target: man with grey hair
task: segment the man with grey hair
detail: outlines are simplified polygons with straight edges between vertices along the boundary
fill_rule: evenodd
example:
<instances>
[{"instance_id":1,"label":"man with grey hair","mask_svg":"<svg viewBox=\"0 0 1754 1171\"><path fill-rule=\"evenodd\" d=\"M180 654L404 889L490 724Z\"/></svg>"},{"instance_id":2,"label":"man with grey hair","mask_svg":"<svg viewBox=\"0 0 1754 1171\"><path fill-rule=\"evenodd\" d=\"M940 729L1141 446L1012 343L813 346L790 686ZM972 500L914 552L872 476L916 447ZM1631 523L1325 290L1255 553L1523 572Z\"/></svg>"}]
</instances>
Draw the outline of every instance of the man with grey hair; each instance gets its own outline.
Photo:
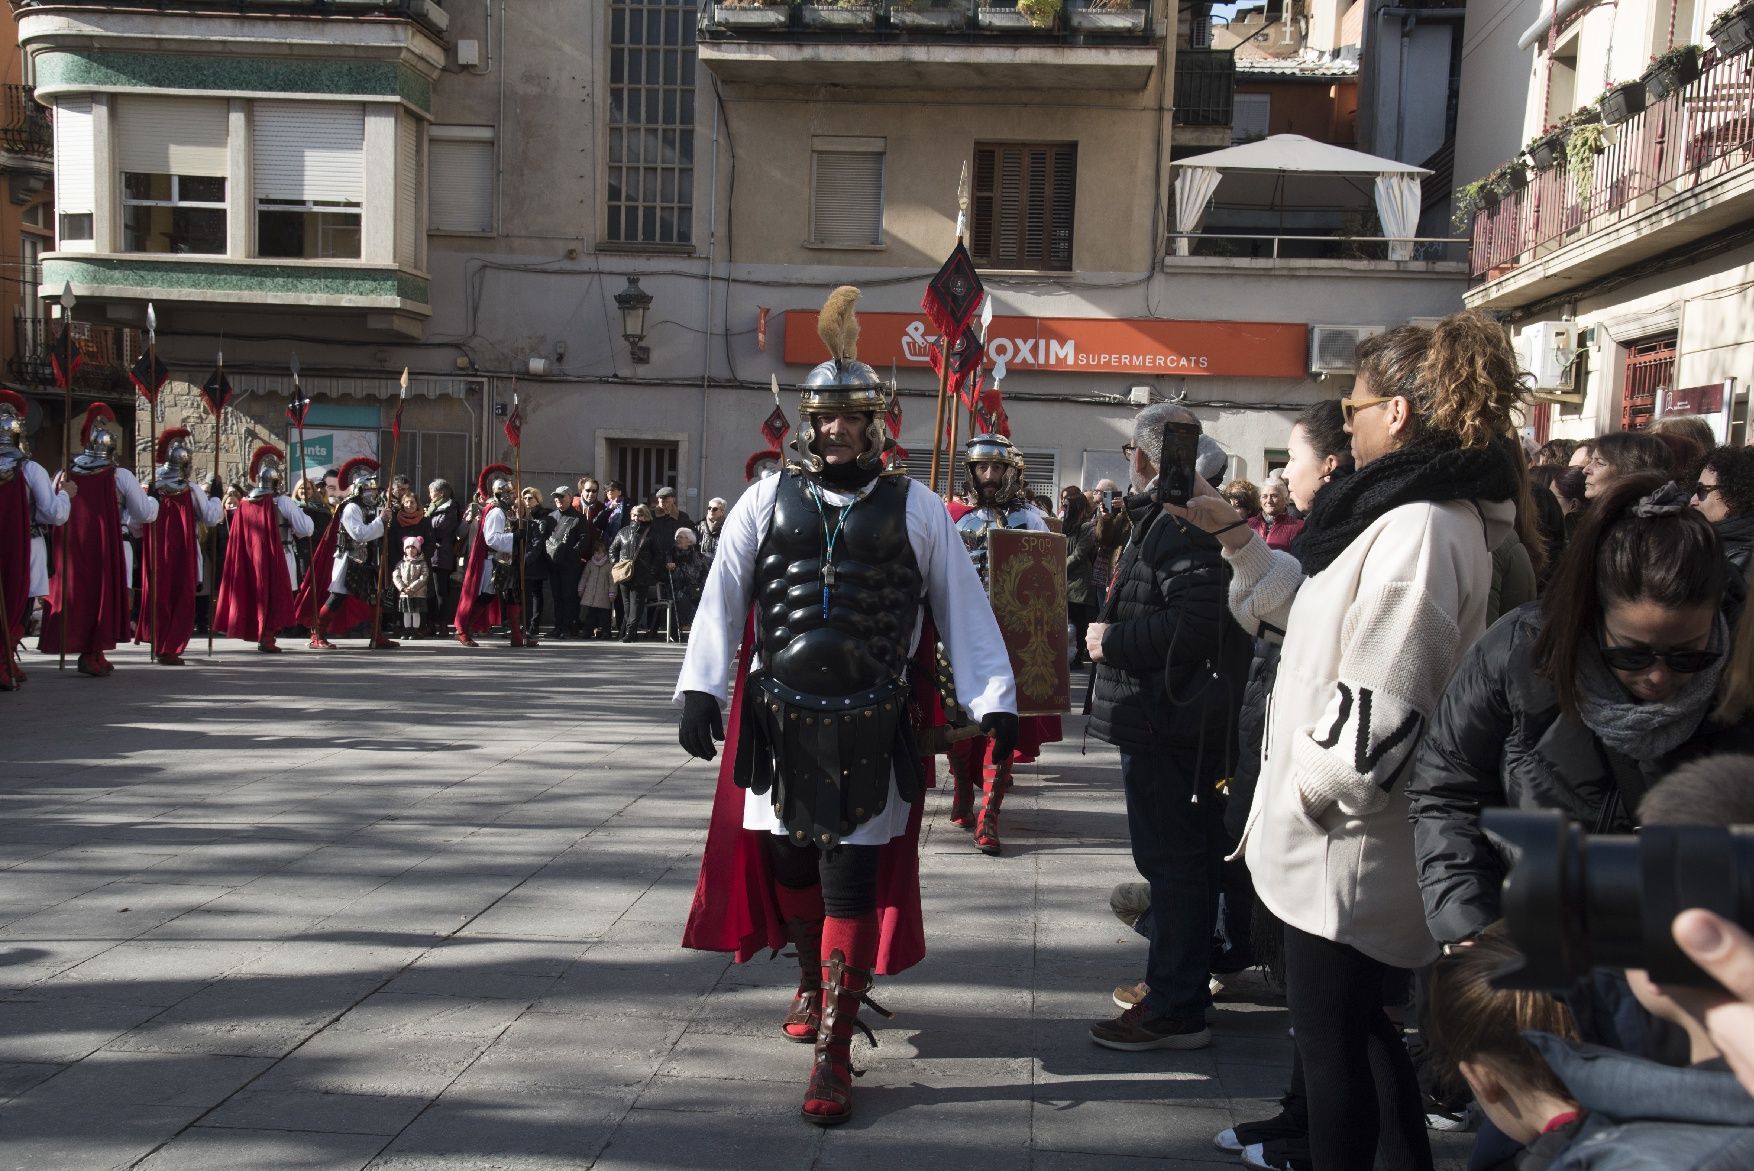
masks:
<instances>
[{"instance_id":1,"label":"man with grey hair","mask_svg":"<svg viewBox=\"0 0 1754 1171\"><path fill-rule=\"evenodd\" d=\"M1208 970L1220 887L1223 841L1215 784L1233 769L1234 727L1250 656L1250 641L1228 614L1221 550L1215 538L1167 513L1149 493L1158 476L1164 423L1199 421L1180 404L1156 404L1138 413L1127 448L1134 493L1123 504L1132 523L1108 601L1086 637L1089 656L1097 664L1090 731L1119 749L1134 865L1150 887L1149 949L1144 984L1116 990L1121 1016L1091 1027L1095 1043L1123 1051L1203 1048L1211 1042L1204 1014L1209 1005ZM1203 442L1198 466L1222 471L1223 451Z\"/></svg>"}]
</instances>

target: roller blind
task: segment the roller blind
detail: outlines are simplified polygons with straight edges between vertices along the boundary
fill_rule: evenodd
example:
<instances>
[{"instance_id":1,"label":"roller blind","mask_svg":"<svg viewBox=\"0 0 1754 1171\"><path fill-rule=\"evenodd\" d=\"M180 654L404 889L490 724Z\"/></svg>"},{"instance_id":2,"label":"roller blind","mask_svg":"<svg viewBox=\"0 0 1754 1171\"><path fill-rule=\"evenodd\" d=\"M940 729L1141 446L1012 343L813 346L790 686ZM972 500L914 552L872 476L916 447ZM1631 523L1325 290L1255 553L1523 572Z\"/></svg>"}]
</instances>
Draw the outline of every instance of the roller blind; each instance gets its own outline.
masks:
<instances>
[{"instance_id":1,"label":"roller blind","mask_svg":"<svg viewBox=\"0 0 1754 1171\"><path fill-rule=\"evenodd\" d=\"M481 136L482 132L491 133L489 128L434 126L429 133L429 230L445 232L487 233L493 231L494 162L494 142Z\"/></svg>"},{"instance_id":2,"label":"roller blind","mask_svg":"<svg viewBox=\"0 0 1754 1171\"><path fill-rule=\"evenodd\" d=\"M91 214L94 209L94 146L92 101L90 97L61 99L56 103L54 117L55 209L62 214Z\"/></svg>"},{"instance_id":3,"label":"roller blind","mask_svg":"<svg viewBox=\"0 0 1754 1171\"><path fill-rule=\"evenodd\" d=\"M818 151L813 153L813 178L811 243L825 245L879 245L883 243L883 186L884 154L879 152Z\"/></svg>"},{"instance_id":4,"label":"roller blind","mask_svg":"<svg viewBox=\"0 0 1754 1171\"><path fill-rule=\"evenodd\" d=\"M418 162L419 132L417 122L405 113L399 117L398 128L396 235L398 262L406 267L415 267L418 261L418 189L419 183Z\"/></svg>"},{"instance_id":5,"label":"roller blind","mask_svg":"<svg viewBox=\"0 0 1754 1171\"><path fill-rule=\"evenodd\" d=\"M122 172L223 177L228 174L229 113L227 100L131 95L117 97L117 155Z\"/></svg>"},{"instance_id":6,"label":"roller blind","mask_svg":"<svg viewBox=\"0 0 1754 1171\"><path fill-rule=\"evenodd\" d=\"M256 199L364 203L364 106L360 103L257 101L252 108L254 183Z\"/></svg>"}]
</instances>

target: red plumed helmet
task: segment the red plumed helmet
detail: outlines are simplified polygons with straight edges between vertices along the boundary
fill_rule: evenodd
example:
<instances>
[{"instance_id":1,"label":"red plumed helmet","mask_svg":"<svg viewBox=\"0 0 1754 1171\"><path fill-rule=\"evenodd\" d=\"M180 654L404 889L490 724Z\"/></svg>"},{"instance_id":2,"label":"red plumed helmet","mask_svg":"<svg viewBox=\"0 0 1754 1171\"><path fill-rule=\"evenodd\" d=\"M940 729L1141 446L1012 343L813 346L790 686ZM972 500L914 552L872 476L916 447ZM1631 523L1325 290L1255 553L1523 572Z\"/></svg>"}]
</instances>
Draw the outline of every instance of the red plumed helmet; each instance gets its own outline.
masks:
<instances>
[{"instance_id":1,"label":"red plumed helmet","mask_svg":"<svg viewBox=\"0 0 1754 1171\"><path fill-rule=\"evenodd\" d=\"M254 482L258 479L263 464L266 460L271 460L284 467L284 456L278 448L270 444L263 444L254 449L251 455L249 465L249 479Z\"/></svg>"},{"instance_id":2,"label":"red plumed helmet","mask_svg":"<svg viewBox=\"0 0 1754 1171\"><path fill-rule=\"evenodd\" d=\"M163 430L157 438L155 445L155 461L160 464L168 462L170 449L174 442L182 441L186 446L192 446L193 440L192 433L186 428L176 427Z\"/></svg>"},{"instance_id":3,"label":"red plumed helmet","mask_svg":"<svg viewBox=\"0 0 1754 1171\"><path fill-rule=\"evenodd\" d=\"M494 494L492 490L493 480L503 478L509 481L514 478L513 469L508 465L496 463L485 467L478 478L477 486L478 494L484 498L491 498Z\"/></svg>"},{"instance_id":4,"label":"red plumed helmet","mask_svg":"<svg viewBox=\"0 0 1754 1171\"><path fill-rule=\"evenodd\" d=\"M0 388L0 407L10 408L21 420L26 417L28 409L26 401L20 394L11 390Z\"/></svg>"},{"instance_id":5,"label":"red plumed helmet","mask_svg":"<svg viewBox=\"0 0 1754 1171\"><path fill-rule=\"evenodd\" d=\"M338 481L343 491L350 493L357 480L376 475L381 466L378 460L365 456L359 456L346 461L339 470Z\"/></svg>"},{"instance_id":6,"label":"red plumed helmet","mask_svg":"<svg viewBox=\"0 0 1754 1171\"><path fill-rule=\"evenodd\" d=\"M90 405L85 412L80 434L81 446L89 446L91 433L96 422L103 420L111 424L110 431L114 434L120 430L114 411L106 404L99 402Z\"/></svg>"}]
</instances>

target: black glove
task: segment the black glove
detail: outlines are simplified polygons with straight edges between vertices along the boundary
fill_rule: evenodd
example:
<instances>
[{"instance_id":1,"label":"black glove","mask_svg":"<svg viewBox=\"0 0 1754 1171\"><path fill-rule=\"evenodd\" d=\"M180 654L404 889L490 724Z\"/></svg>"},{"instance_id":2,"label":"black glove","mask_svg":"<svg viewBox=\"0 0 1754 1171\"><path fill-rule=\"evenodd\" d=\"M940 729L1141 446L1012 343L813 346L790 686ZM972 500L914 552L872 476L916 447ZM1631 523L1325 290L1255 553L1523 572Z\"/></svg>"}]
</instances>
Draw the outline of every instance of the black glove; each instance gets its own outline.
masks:
<instances>
[{"instance_id":1,"label":"black glove","mask_svg":"<svg viewBox=\"0 0 1754 1171\"><path fill-rule=\"evenodd\" d=\"M725 737L718 701L711 695L696 691L684 691L684 709L679 729L679 744L692 755L704 760L713 760L716 755L715 741L722 741Z\"/></svg>"},{"instance_id":2,"label":"black glove","mask_svg":"<svg viewBox=\"0 0 1754 1171\"><path fill-rule=\"evenodd\" d=\"M1011 712L993 711L983 717L980 725L982 732L992 740L991 758L995 765L1009 760L1018 742L1019 718Z\"/></svg>"}]
</instances>

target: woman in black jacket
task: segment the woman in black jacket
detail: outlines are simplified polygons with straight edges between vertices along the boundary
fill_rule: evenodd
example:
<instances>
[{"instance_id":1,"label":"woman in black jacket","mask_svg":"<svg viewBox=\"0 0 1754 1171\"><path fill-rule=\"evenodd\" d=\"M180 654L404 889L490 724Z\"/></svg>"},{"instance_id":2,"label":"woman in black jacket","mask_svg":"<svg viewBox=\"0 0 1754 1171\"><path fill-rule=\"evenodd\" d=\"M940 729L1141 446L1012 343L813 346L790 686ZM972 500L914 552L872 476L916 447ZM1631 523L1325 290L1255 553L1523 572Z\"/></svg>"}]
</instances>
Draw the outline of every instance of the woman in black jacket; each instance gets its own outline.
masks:
<instances>
[{"instance_id":1,"label":"woman in black jacket","mask_svg":"<svg viewBox=\"0 0 1754 1171\"><path fill-rule=\"evenodd\" d=\"M1073 667L1077 667L1088 661L1084 645L1089 625L1096 615L1092 578L1097 550L1093 511L1082 491L1070 490L1063 495L1065 506L1062 518L1067 544L1066 566L1069 619L1075 631Z\"/></svg>"},{"instance_id":2,"label":"woman in black jacket","mask_svg":"<svg viewBox=\"0 0 1754 1171\"><path fill-rule=\"evenodd\" d=\"M633 566L631 576L618 582L623 610L622 642L634 641L644 616L649 591L657 582L663 566L663 553L657 548L653 538L652 512L644 504L633 507L630 519L617 534L610 547L609 554L612 565L630 562Z\"/></svg>"},{"instance_id":3,"label":"woman in black jacket","mask_svg":"<svg viewBox=\"0 0 1754 1171\"><path fill-rule=\"evenodd\" d=\"M1754 720L1719 721L1718 697L1732 638L1725 611L1726 563L1711 524L1688 506L1687 492L1656 473L1618 479L1598 498L1561 562L1543 599L1505 615L1468 653L1449 684L1406 784L1428 926L1441 944L1469 939L1499 918L1504 862L1481 828L1480 811L1493 807L1562 810L1593 832L1626 832L1643 793L1675 765L1700 754L1754 751Z\"/></svg>"}]
</instances>

